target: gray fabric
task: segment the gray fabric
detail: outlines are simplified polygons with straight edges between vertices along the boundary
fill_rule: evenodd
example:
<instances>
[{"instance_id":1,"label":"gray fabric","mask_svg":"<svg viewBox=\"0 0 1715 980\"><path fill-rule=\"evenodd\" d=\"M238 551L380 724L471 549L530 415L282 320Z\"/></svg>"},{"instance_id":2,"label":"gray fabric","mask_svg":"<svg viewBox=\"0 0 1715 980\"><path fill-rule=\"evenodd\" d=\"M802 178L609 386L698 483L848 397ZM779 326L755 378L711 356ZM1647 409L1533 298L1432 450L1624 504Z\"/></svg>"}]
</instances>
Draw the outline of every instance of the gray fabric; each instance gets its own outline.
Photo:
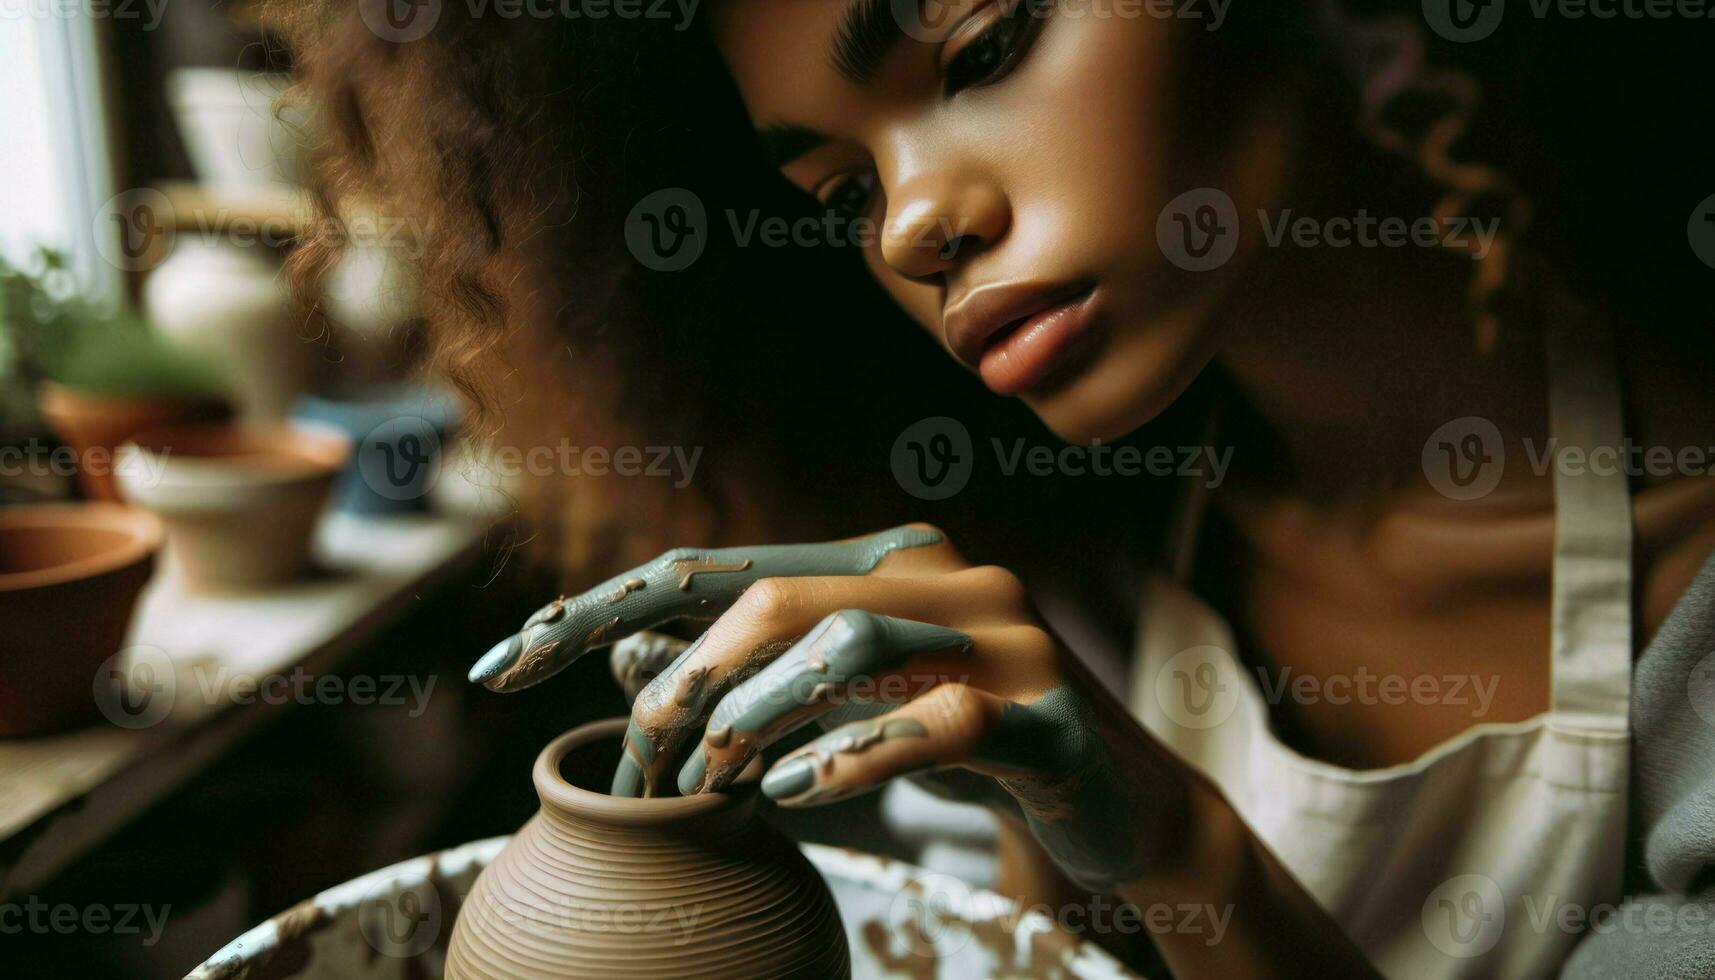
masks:
<instances>
[{"instance_id":1,"label":"gray fabric","mask_svg":"<svg viewBox=\"0 0 1715 980\"><path fill-rule=\"evenodd\" d=\"M1605 924L1592 929L1575 948L1561 975L1568 978L1715 978L1715 560L1710 559L1636 663L1632 685L1633 773L1633 823L1641 832L1642 857L1652 893L1637 895Z\"/></svg>"}]
</instances>

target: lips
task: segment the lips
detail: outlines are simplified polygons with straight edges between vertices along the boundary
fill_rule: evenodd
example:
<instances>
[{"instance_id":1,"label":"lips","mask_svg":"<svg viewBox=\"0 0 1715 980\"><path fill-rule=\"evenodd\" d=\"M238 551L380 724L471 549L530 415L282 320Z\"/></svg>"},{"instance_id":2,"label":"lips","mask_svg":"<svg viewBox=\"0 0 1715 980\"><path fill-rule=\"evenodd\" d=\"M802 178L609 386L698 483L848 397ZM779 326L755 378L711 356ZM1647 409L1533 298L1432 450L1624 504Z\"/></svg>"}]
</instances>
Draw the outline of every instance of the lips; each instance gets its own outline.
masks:
<instances>
[{"instance_id":1,"label":"lips","mask_svg":"<svg viewBox=\"0 0 1715 980\"><path fill-rule=\"evenodd\" d=\"M1049 373L1070 344L1090 323L1095 286L1088 281L1068 284L1006 283L976 288L944 312L944 324L950 348L961 361L976 369L988 387L1000 394L1011 396L1031 389Z\"/></svg>"}]
</instances>

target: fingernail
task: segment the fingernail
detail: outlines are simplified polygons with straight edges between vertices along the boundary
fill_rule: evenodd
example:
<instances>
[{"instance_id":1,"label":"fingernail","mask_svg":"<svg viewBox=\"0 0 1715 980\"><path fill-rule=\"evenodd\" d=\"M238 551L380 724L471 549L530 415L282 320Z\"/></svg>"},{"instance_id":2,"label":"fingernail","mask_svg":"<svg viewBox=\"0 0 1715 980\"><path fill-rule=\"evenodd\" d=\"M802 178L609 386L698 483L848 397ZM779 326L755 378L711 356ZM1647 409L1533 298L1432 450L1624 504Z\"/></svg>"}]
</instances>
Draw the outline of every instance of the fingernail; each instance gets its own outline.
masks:
<instances>
[{"instance_id":1,"label":"fingernail","mask_svg":"<svg viewBox=\"0 0 1715 980\"><path fill-rule=\"evenodd\" d=\"M805 759L784 760L767 773L762 781L761 788L766 795L776 800L787 799L801 794L813 787L815 776L811 763Z\"/></svg>"},{"instance_id":2,"label":"fingernail","mask_svg":"<svg viewBox=\"0 0 1715 980\"><path fill-rule=\"evenodd\" d=\"M515 634L499 642L472 667L468 675L469 682L482 684L487 682L504 671L516 658L522 650L523 642L521 635Z\"/></svg>"},{"instance_id":3,"label":"fingernail","mask_svg":"<svg viewBox=\"0 0 1715 980\"><path fill-rule=\"evenodd\" d=\"M677 780L678 787L682 795L690 796L697 792L703 780L706 770L706 758L700 748L693 751L691 756L680 770Z\"/></svg>"}]
</instances>

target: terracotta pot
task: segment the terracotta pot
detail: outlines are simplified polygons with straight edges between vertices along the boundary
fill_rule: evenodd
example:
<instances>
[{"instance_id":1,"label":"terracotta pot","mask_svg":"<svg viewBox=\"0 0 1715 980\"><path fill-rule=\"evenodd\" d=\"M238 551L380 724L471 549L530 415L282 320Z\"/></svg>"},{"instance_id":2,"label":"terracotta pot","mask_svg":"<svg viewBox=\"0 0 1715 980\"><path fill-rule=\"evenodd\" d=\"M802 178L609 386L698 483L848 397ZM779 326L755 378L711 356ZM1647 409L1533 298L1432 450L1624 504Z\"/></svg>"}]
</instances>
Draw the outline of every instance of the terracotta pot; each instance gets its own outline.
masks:
<instances>
[{"instance_id":1,"label":"terracotta pot","mask_svg":"<svg viewBox=\"0 0 1715 980\"><path fill-rule=\"evenodd\" d=\"M447 955L446 980L524 980L528 978L798 977L849 978L850 962L844 931L828 887L798 849L754 814L756 765L732 792L684 797L634 799L613 797L585 787L605 786L619 757L624 718L585 725L555 739L539 755L532 774L542 807L480 875L458 914Z\"/></svg>"},{"instance_id":2,"label":"terracotta pot","mask_svg":"<svg viewBox=\"0 0 1715 980\"><path fill-rule=\"evenodd\" d=\"M152 574L163 536L160 521L142 510L109 503L19 506L0 509L0 676L0 736L44 733L100 719L92 688L100 665L122 648L139 592Z\"/></svg>"},{"instance_id":3,"label":"terracotta pot","mask_svg":"<svg viewBox=\"0 0 1715 980\"><path fill-rule=\"evenodd\" d=\"M114 475L114 449L140 431L181 423L222 421L232 416L231 404L218 397L176 397L108 396L80 391L47 381L40 387L38 410L57 435L76 452L78 480L85 494L95 500L119 500Z\"/></svg>"},{"instance_id":4,"label":"terracotta pot","mask_svg":"<svg viewBox=\"0 0 1715 980\"><path fill-rule=\"evenodd\" d=\"M128 500L158 513L167 526L167 571L182 585L195 591L280 583L295 578L307 569L313 534L335 478L349 456L350 442L332 429L293 426L187 425L146 431L119 449L120 490Z\"/></svg>"}]
</instances>

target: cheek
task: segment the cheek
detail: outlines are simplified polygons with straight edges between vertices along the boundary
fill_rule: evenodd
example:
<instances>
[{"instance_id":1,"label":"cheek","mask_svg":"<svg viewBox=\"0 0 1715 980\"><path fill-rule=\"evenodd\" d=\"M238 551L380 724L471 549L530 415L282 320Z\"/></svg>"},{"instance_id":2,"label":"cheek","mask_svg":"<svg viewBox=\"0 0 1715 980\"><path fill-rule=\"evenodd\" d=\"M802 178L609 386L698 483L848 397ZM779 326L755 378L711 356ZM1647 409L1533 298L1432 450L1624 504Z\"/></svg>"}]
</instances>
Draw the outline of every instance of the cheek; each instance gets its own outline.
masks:
<instances>
[{"instance_id":1,"label":"cheek","mask_svg":"<svg viewBox=\"0 0 1715 980\"><path fill-rule=\"evenodd\" d=\"M1031 66L1031 86L1006 93L1013 124L1033 134L1029 156L1012 162L1010 192L1019 231L1052 239L1068 259L1082 259L1113 271L1145 259L1153 243L1154 214L1174 194L1169 191L1184 137L1171 126L1176 27L1154 18L1064 18L1049 26L1040 49L1041 63Z\"/></svg>"}]
</instances>

